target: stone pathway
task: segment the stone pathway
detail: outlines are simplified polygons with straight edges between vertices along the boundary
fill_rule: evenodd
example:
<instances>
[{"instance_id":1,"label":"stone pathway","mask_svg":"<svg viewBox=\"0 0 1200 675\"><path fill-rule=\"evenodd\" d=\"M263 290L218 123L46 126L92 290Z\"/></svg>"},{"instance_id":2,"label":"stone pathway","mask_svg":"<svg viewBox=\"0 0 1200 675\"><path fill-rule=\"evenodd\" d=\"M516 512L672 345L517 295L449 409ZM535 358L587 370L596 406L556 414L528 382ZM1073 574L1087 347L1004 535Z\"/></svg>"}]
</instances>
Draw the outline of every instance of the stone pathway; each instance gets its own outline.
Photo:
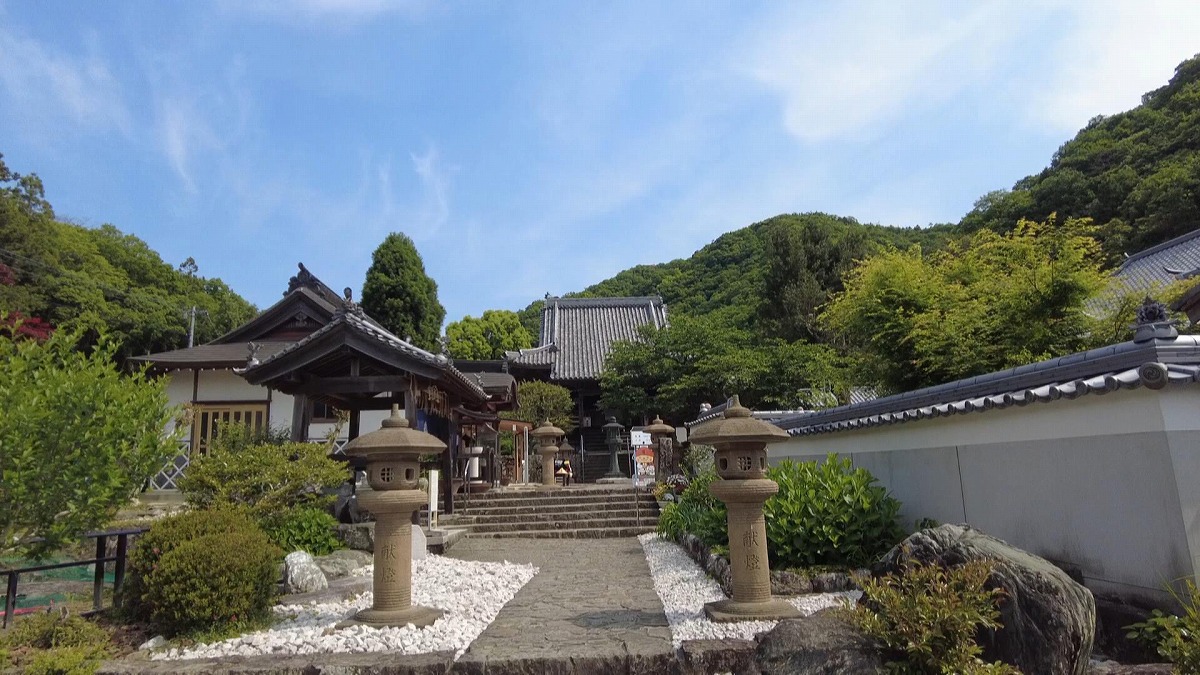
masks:
<instances>
[{"instance_id":1,"label":"stone pathway","mask_svg":"<svg viewBox=\"0 0 1200 675\"><path fill-rule=\"evenodd\" d=\"M454 667L454 673L495 673L501 661L512 672L571 672L580 673L667 672L674 659L671 631L654 586L642 547L635 537L591 540L467 539L455 545L447 555L468 560L532 563L540 568L539 573L512 599Z\"/></svg>"}]
</instances>

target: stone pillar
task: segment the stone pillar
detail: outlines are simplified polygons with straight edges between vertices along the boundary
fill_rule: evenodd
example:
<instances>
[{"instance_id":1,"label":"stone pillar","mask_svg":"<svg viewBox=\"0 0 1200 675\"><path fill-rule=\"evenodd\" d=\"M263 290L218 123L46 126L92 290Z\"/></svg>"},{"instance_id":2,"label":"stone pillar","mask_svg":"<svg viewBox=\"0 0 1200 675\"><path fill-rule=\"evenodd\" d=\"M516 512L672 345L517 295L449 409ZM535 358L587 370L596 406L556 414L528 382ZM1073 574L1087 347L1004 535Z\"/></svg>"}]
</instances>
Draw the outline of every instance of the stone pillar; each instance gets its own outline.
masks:
<instances>
[{"instance_id":1,"label":"stone pillar","mask_svg":"<svg viewBox=\"0 0 1200 675\"><path fill-rule=\"evenodd\" d=\"M376 627L414 625L420 627L431 625L444 613L439 609L411 605L412 544L412 515L429 500L427 494L419 488L419 455L445 452L446 445L431 435L412 428L396 404L391 417L383 422L382 428L349 442L344 451L348 457L365 462L370 489L358 492L359 504L376 516L372 607L358 612L352 620L342 622L339 626L364 624Z\"/></svg>"},{"instance_id":2,"label":"stone pillar","mask_svg":"<svg viewBox=\"0 0 1200 675\"><path fill-rule=\"evenodd\" d=\"M558 441L565 433L556 426L551 425L549 421L545 421L541 426L530 433L539 441L538 453L541 457L543 474L542 479L542 486L551 488L557 487L554 471L554 458L558 451Z\"/></svg>"},{"instance_id":3,"label":"stone pillar","mask_svg":"<svg viewBox=\"0 0 1200 675\"><path fill-rule=\"evenodd\" d=\"M726 504L733 594L733 598L705 604L705 613L711 620L721 622L756 620L778 620L800 616L799 612L788 602L772 598L764 514L762 508L765 501L779 490L777 484L766 478L767 443L788 439L787 434L773 425L752 418L750 411L742 406L735 395L721 418L699 426L691 436L694 443L714 445L717 474L722 478L710 485L711 494Z\"/></svg>"}]
</instances>

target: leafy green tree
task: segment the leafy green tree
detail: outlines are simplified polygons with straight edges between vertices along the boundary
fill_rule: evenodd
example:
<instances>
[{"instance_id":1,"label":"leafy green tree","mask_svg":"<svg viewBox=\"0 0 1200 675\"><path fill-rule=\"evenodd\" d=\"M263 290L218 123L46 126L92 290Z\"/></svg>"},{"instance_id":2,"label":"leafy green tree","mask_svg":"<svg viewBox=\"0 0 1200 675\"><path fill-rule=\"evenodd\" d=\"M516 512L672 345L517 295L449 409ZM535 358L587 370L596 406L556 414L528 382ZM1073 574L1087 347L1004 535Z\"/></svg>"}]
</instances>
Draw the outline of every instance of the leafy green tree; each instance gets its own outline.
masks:
<instances>
[{"instance_id":1,"label":"leafy green tree","mask_svg":"<svg viewBox=\"0 0 1200 675\"><path fill-rule=\"evenodd\" d=\"M414 345L430 351L439 351L441 328L446 312L438 299L436 283L426 274L422 259L411 239L402 233L393 233L388 235L374 252L362 291L362 306L364 311L397 336L411 341Z\"/></svg>"},{"instance_id":2,"label":"leafy green tree","mask_svg":"<svg viewBox=\"0 0 1200 675\"><path fill-rule=\"evenodd\" d=\"M1035 223L1022 221L1013 232L1002 236L987 229L928 257L918 249L891 249L867 259L847 276L845 291L834 298L822 316L829 328L862 352L864 375L887 391L905 391L1063 355L1087 348L1095 322L1086 312L1085 302L1104 287L1099 248L1086 221Z\"/></svg>"},{"instance_id":3,"label":"leafy green tree","mask_svg":"<svg viewBox=\"0 0 1200 675\"><path fill-rule=\"evenodd\" d=\"M511 351L532 346L531 336L522 324L518 313L506 310L486 310L480 318L466 316L462 320L450 323L446 329L447 346L450 356L459 359L502 359L505 351Z\"/></svg>"},{"instance_id":4,"label":"leafy green tree","mask_svg":"<svg viewBox=\"0 0 1200 675\"><path fill-rule=\"evenodd\" d=\"M502 413L505 418L539 424L547 420L565 431L569 431L575 427L575 407L569 390L561 386L541 381L525 381L518 384L517 398L518 406L516 410Z\"/></svg>"},{"instance_id":5,"label":"leafy green tree","mask_svg":"<svg viewBox=\"0 0 1200 675\"><path fill-rule=\"evenodd\" d=\"M108 521L176 451L176 437L163 433L173 416L167 405L166 380L152 380L139 373L123 376L112 363L117 344L102 338L89 354L76 349L78 335L59 330L43 341L22 339L0 332L0 435L0 504L0 555L13 552L36 554L49 551Z\"/></svg>"},{"instance_id":6,"label":"leafy green tree","mask_svg":"<svg viewBox=\"0 0 1200 675\"><path fill-rule=\"evenodd\" d=\"M23 176L8 169L0 158L0 261L9 270L8 281L0 284L0 308L26 317L37 316L56 327L83 330L81 342L87 348L104 332L117 346L115 358L179 348L186 344L187 321L183 312L193 306L206 311L197 322L197 343L207 342L252 318L256 309L218 280L197 276L195 267L180 271L165 263L145 242L108 224L92 229L57 221L43 195L41 183L35 175Z\"/></svg>"}]
</instances>

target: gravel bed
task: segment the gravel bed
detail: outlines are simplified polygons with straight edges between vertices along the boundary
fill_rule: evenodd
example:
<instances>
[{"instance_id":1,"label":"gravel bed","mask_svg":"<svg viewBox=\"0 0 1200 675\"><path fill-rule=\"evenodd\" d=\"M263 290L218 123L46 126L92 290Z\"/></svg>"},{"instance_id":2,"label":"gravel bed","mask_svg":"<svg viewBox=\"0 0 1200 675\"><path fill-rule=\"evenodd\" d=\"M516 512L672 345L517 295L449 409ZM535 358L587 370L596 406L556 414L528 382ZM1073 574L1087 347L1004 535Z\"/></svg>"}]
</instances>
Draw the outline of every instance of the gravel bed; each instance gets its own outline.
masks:
<instances>
[{"instance_id":1,"label":"gravel bed","mask_svg":"<svg viewBox=\"0 0 1200 675\"><path fill-rule=\"evenodd\" d=\"M707 639L750 639L775 627L775 621L752 621L728 623L714 623L704 615L703 607L705 603L727 598L719 585L704 572L681 547L655 533L639 535L653 579L655 589L661 601L672 632L673 645L679 647L684 640ZM856 601L861 591L831 593L816 593L786 599L806 616L822 609Z\"/></svg>"},{"instance_id":2,"label":"gravel bed","mask_svg":"<svg viewBox=\"0 0 1200 675\"><path fill-rule=\"evenodd\" d=\"M411 654L455 650L457 660L494 619L503 607L539 571L535 566L510 563L466 561L434 555L413 562L413 603L442 609L447 613L425 629L412 626L380 629L357 625L335 631L334 625L373 603L370 592L340 602L277 606L273 609L282 620L272 628L220 642L183 649L174 648L153 654L155 660L214 658L238 655L296 654L387 651ZM359 575L371 575L372 566L354 572Z\"/></svg>"}]
</instances>

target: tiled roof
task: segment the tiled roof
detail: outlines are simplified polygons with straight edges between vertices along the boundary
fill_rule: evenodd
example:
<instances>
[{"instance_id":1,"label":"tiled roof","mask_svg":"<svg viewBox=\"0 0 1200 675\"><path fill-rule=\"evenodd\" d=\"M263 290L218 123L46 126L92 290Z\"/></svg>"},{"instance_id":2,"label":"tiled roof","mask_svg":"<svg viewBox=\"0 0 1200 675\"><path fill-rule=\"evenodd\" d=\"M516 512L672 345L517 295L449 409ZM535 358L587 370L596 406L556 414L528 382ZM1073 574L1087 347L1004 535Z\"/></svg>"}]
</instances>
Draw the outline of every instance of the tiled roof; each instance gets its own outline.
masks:
<instances>
[{"instance_id":1,"label":"tiled roof","mask_svg":"<svg viewBox=\"0 0 1200 675\"><path fill-rule=\"evenodd\" d=\"M759 419L773 423L784 418L791 418L807 411L801 410L772 410L762 411L754 410L750 415L755 419ZM719 405L711 407L694 420L687 422L684 426L690 428L715 419L722 416L729 403L729 399Z\"/></svg>"},{"instance_id":2,"label":"tiled roof","mask_svg":"<svg viewBox=\"0 0 1200 675\"><path fill-rule=\"evenodd\" d=\"M865 402L803 414L780 420L775 424L793 435L808 435L856 429L1051 401L1145 386L1156 389L1169 385L1200 383L1200 336L1185 335L1122 343L1029 365Z\"/></svg>"},{"instance_id":3,"label":"tiled roof","mask_svg":"<svg viewBox=\"0 0 1200 675\"><path fill-rule=\"evenodd\" d=\"M250 353L247 341L222 344L209 344L129 358L131 362L148 363L159 369L203 368L227 368L245 365ZM285 342L255 342L259 347L257 354L260 359L270 357L283 350L293 343Z\"/></svg>"},{"instance_id":4,"label":"tiled roof","mask_svg":"<svg viewBox=\"0 0 1200 675\"><path fill-rule=\"evenodd\" d=\"M449 377L484 399L488 396L477 381L454 368L445 355L431 353L401 339L385 329L356 309L345 311L338 311L326 325L299 341L290 345L250 368L248 372L264 366L302 348L343 325L354 332L377 342L406 355L435 366Z\"/></svg>"},{"instance_id":5,"label":"tiled roof","mask_svg":"<svg viewBox=\"0 0 1200 675\"><path fill-rule=\"evenodd\" d=\"M659 296L623 298L547 298L543 310L539 347L505 354L511 364L526 366L550 366L550 380L594 380L599 378L604 362L614 342L624 340L630 341L638 339L638 328L644 325L663 327L667 324L666 308Z\"/></svg>"},{"instance_id":6,"label":"tiled roof","mask_svg":"<svg viewBox=\"0 0 1200 675\"><path fill-rule=\"evenodd\" d=\"M1126 259L1114 275L1127 288L1134 291L1151 290L1154 286L1169 283L1178 279L1194 275L1200 268L1200 229L1191 232L1136 254Z\"/></svg>"}]
</instances>

